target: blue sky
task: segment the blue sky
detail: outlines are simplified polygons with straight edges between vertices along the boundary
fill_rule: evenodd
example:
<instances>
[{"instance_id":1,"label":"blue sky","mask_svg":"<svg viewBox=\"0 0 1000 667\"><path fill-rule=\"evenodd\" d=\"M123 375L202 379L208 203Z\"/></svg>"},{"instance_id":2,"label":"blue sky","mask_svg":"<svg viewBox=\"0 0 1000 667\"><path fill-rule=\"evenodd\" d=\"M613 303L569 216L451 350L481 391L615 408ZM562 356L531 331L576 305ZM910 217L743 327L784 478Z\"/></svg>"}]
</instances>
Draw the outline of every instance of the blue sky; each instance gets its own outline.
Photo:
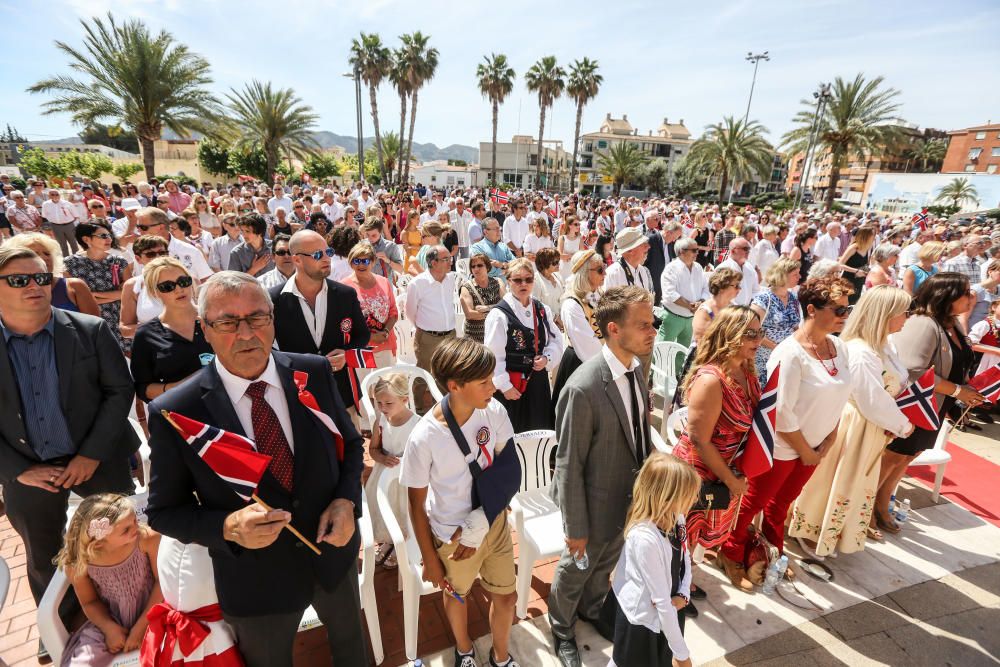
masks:
<instances>
[{"instance_id":1,"label":"blue sky","mask_svg":"<svg viewBox=\"0 0 1000 667\"><path fill-rule=\"evenodd\" d=\"M488 52L507 53L518 76L514 92L500 111L499 138L506 140L515 133L538 134L538 100L526 90L522 75L540 56L555 55L562 66L584 56L598 60L605 80L598 97L584 110L583 131L596 130L605 114L625 115L644 135L665 117L683 120L695 136L725 114L744 115L753 66L743 60L747 52L769 50L772 61L761 63L750 116L769 128L771 141L778 141L800 104L822 79L883 74L887 83L901 91L902 118L923 127L953 129L1000 120L1000 92L995 73L1000 57L1000 4L991 0L926 1L732 0L716 3L641 2L636 0L557 2L511 0L505 3L386 0L283 0L276 2L213 0L52 0L43 4L0 0L5 26L0 58L4 94L0 98L0 124L10 122L31 139L53 139L73 135L77 130L66 115L40 115L41 97L23 92L27 86L48 75L70 71L53 43L56 38L77 46L82 41L79 21L113 8L118 16L139 16L155 29L164 28L209 60L218 96L254 77L291 88L320 115L319 129L355 134L353 82L343 78L351 40L360 31L380 33L387 44L396 45L398 35L418 29L430 35L441 56L436 78L420 92L415 140L443 146L452 143L475 145L490 138L490 109L475 87L475 67ZM576 112L569 99L559 99L546 126L546 136L571 143ZM387 84L378 95L384 132L399 126L399 101ZM373 134L365 96L365 135Z\"/></svg>"}]
</instances>

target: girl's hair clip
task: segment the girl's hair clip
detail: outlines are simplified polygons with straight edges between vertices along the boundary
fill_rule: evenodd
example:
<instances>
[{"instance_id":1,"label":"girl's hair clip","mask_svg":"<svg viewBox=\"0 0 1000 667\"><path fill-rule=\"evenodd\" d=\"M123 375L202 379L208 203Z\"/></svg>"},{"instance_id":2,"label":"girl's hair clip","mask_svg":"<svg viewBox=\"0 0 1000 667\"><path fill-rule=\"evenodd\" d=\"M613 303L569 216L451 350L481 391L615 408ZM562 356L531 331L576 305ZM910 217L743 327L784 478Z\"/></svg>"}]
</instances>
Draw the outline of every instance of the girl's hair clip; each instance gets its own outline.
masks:
<instances>
[{"instance_id":1,"label":"girl's hair clip","mask_svg":"<svg viewBox=\"0 0 1000 667\"><path fill-rule=\"evenodd\" d=\"M88 526L87 533L89 537L95 540L101 540L108 536L113 531L110 520L106 517L99 519L92 519Z\"/></svg>"}]
</instances>

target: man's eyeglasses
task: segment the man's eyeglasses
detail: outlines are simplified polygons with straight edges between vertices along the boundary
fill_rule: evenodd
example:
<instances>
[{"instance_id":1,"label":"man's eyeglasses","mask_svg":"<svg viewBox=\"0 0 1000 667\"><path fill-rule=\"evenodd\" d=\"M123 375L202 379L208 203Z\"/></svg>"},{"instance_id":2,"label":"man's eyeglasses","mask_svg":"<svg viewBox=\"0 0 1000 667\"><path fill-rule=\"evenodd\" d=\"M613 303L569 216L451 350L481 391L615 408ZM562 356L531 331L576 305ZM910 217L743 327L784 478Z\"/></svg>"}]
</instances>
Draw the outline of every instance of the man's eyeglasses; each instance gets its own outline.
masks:
<instances>
[{"instance_id":1,"label":"man's eyeglasses","mask_svg":"<svg viewBox=\"0 0 1000 667\"><path fill-rule=\"evenodd\" d=\"M32 279L38 286L46 286L51 285L54 275L50 272L38 272L40 273L20 274L7 274L0 277L4 278L10 287L18 289L27 287Z\"/></svg>"},{"instance_id":2,"label":"man's eyeglasses","mask_svg":"<svg viewBox=\"0 0 1000 667\"><path fill-rule=\"evenodd\" d=\"M373 259L367 257L365 258L355 258L351 260L351 264L356 266L360 265L367 266L372 263Z\"/></svg>"},{"instance_id":3,"label":"man's eyeglasses","mask_svg":"<svg viewBox=\"0 0 1000 667\"><path fill-rule=\"evenodd\" d=\"M139 253L143 258L148 259L154 259L160 257L166 256L169 254L167 250L155 251L156 250Z\"/></svg>"},{"instance_id":4,"label":"man's eyeglasses","mask_svg":"<svg viewBox=\"0 0 1000 667\"><path fill-rule=\"evenodd\" d=\"M327 257L332 258L336 252L331 248L327 248L324 250L318 250L314 252L310 253L293 253L296 255L302 256L306 256L310 257L315 260L321 260L324 255Z\"/></svg>"},{"instance_id":5,"label":"man's eyeglasses","mask_svg":"<svg viewBox=\"0 0 1000 667\"><path fill-rule=\"evenodd\" d=\"M276 250L272 252L276 256L285 257L283 256L288 256L291 254L289 250L285 249L281 249L283 250Z\"/></svg>"},{"instance_id":6,"label":"man's eyeglasses","mask_svg":"<svg viewBox=\"0 0 1000 667\"><path fill-rule=\"evenodd\" d=\"M273 320L273 313L258 313L241 318L220 318L210 322L206 322L207 325L220 333L235 333L239 328L241 322L246 322L250 329L260 329L269 325Z\"/></svg>"},{"instance_id":7,"label":"man's eyeglasses","mask_svg":"<svg viewBox=\"0 0 1000 667\"><path fill-rule=\"evenodd\" d=\"M136 224L136 228L144 232L149 230L163 225L163 223L153 223L155 224L148 225Z\"/></svg>"},{"instance_id":8,"label":"man's eyeglasses","mask_svg":"<svg viewBox=\"0 0 1000 667\"><path fill-rule=\"evenodd\" d=\"M512 278L508 281L517 285L528 285L534 283L534 277L529 277L525 278Z\"/></svg>"},{"instance_id":9,"label":"man's eyeglasses","mask_svg":"<svg viewBox=\"0 0 1000 667\"><path fill-rule=\"evenodd\" d=\"M189 276L181 276L173 281L164 281L156 284L157 291L163 293L168 293L172 292L177 288L187 288L192 286L194 280Z\"/></svg>"}]
</instances>

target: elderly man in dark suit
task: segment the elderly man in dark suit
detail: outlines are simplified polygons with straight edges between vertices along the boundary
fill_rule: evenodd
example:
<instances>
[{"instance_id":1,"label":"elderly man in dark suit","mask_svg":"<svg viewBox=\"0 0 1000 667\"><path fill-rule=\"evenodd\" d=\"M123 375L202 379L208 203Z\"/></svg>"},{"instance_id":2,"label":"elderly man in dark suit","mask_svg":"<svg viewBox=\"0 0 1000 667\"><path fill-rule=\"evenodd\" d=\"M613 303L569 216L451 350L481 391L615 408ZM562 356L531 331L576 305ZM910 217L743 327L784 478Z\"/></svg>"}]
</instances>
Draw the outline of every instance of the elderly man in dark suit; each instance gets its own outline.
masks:
<instances>
[{"instance_id":1,"label":"elderly man in dark suit","mask_svg":"<svg viewBox=\"0 0 1000 667\"><path fill-rule=\"evenodd\" d=\"M610 575L624 546L623 531L635 477L652 448L649 419L647 383L641 372L640 356L651 353L656 332L653 326L652 293L636 285L608 289L598 304L594 316L606 343L601 353L588 360L575 371L560 394L556 409L558 445L552 494L562 513L566 546L557 566L548 603L556 653L564 667L580 667L580 659L575 639L574 623L578 617L591 623L606 637L614 632L599 620L600 608L610 587ZM605 406L610 405L616 418L606 414Z\"/></svg>"},{"instance_id":2,"label":"elderly man in dark suit","mask_svg":"<svg viewBox=\"0 0 1000 667\"><path fill-rule=\"evenodd\" d=\"M333 252L320 234L310 230L302 230L292 235L289 245L295 269L293 276L283 285L269 290L275 313L275 333L279 349L288 352L325 355L335 376L342 400L352 413L352 420L357 418L345 357L345 350L365 347L369 343L370 333L355 290L329 278Z\"/></svg>"},{"instance_id":3,"label":"elderly man in dark suit","mask_svg":"<svg viewBox=\"0 0 1000 667\"><path fill-rule=\"evenodd\" d=\"M134 491L128 460L140 442L127 420L135 392L125 359L108 325L98 317L51 308L52 277L43 260L30 250L1 248L0 253L0 425L0 480L3 484L8 518L25 543L28 581L35 604L39 602L55 571L53 559L61 547L70 490L82 496L111 491L129 494Z\"/></svg>"},{"instance_id":4,"label":"elderly man in dark suit","mask_svg":"<svg viewBox=\"0 0 1000 667\"><path fill-rule=\"evenodd\" d=\"M213 560L216 587L223 615L235 631L240 651L250 667L292 666L293 643L302 614L311 604L326 627L334 665L367 665L355 568L360 544L355 519L360 516L362 441L346 414L325 358L272 351L274 312L268 295L250 275L236 272L219 272L203 284L198 310L216 359L178 387L169 390L151 404L149 421L152 462L148 516L151 527L184 543L206 545ZM258 486L258 494L273 510L245 503L174 430L160 414L163 409L252 439L257 450L273 457ZM339 436L301 401L298 383L314 396L320 412L332 419ZM318 543L322 555L316 555L284 528L291 524ZM343 445L343 459L338 454L338 437Z\"/></svg>"},{"instance_id":5,"label":"elderly man in dark suit","mask_svg":"<svg viewBox=\"0 0 1000 667\"><path fill-rule=\"evenodd\" d=\"M646 258L645 263L653 279L656 305L660 303L662 299L660 282L663 270L676 256L673 243L681 237L682 231L680 224L671 220L660 224L659 212L647 214L647 227L645 231L649 242L649 251ZM650 217L656 223L650 227Z\"/></svg>"}]
</instances>

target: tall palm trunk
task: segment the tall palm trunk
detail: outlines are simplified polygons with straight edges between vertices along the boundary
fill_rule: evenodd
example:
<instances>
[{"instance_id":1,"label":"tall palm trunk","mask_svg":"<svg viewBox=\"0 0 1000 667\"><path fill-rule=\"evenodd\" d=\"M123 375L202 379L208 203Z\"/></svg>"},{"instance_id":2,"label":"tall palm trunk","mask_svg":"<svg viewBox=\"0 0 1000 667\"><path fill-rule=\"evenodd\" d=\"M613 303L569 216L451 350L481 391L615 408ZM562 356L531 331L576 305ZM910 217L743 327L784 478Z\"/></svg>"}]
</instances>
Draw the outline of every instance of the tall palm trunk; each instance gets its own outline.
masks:
<instances>
[{"instance_id":1,"label":"tall palm trunk","mask_svg":"<svg viewBox=\"0 0 1000 667\"><path fill-rule=\"evenodd\" d=\"M385 166L383 154L383 148L381 138L377 103L376 90L374 85L369 85L370 101L370 108L374 126L375 134L375 139L378 157L380 178L384 184L386 180Z\"/></svg>"},{"instance_id":2,"label":"tall palm trunk","mask_svg":"<svg viewBox=\"0 0 1000 667\"><path fill-rule=\"evenodd\" d=\"M403 158L404 144L403 140L405 127L407 94L404 92L400 92L400 109L401 107L400 118L399 143L397 154L397 164L396 162L397 171L396 184L401 187L403 183L402 179L403 169Z\"/></svg>"},{"instance_id":3,"label":"tall palm trunk","mask_svg":"<svg viewBox=\"0 0 1000 667\"><path fill-rule=\"evenodd\" d=\"M418 97L418 90L413 90L410 108L410 120L408 138L405 156L411 155L415 123L415 119ZM407 159L405 164L404 183L408 182L410 169L410 160Z\"/></svg>"},{"instance_id":4,"label":"tall palm trunk","mask_svg":"<svg viewBox=\"0 0 1000 667\"><path fill-rule=\"evenodd\" d=\"M536 175L535 186L537 188L541 187L541 177L543 158L542 150L546 107L541 104L539 135L537 145Z\"/></svg>"},{"instance_id":5,"label":"tall palm trunk","mask_svg":"<svg viewBox=\"0 0 1000 667\"><path fill-rule=\"evenodd\" d=\"M719 195L720 205L725 198L725 194L729 179L727 170L724 167L721 173L721 179Z\"/></svg>"},{"instance_id":6,"label":"tall palm trunk","mask_svg":"<svg viewBox=\"0 0 1000 667\"><path fill-rule=\"evenodd\" d=\"M839 150L834 150L832 157L831 171L829 187L826 194L825 201L825 209L830 212L837 194L837 188L840 175L843 152Z\"/></svg>"},{"instance_id":7,"label":"tall palm trunk","mask_svg":"<svg viewBox=\"0 0 1000 667\"><path fill-rule=\"evenodd\" d=\"M148 136L140 133L139 139L142 149L142 157L147 181L151 180L155 178L155 166L154 143L154 138Z\"/></svg>"},{"instance_id":8,"label":"tall palm trunk","mask_svg":"<svg viewBox=\"0 0 1000 667\"><path fill-rule=\"evenodd\" d=\"M579 140L582 118L583 104L582 102L577 105L576 121L574 139L573 154L571 168L571 176L569 185L569 189L572 194L576 189L578 144Z\"/></svg>"},{"instance_id":9,"label":"tall palm trunk","mask_svg":"<svg viewBox=\"0 0 1000 667\"><path fill-rule=\"evenodd\" d=\"M276 169L279 158L275 148L269 146L265 147L266 165L266 178L268 183L274 183Z\"/></svg>"},{"instance_id":10,"label":"tall palm trunk","mask_svg":"<svg viewBox=\"0 0 1000 667\"><path fill-rule=\"evenodd\" d=\"M499 182L496 171L496 159L498 122L498 103L494 98L492 106L492 148L491 177L495 187L499 187Z\"/></svg>"}]
</instances>

